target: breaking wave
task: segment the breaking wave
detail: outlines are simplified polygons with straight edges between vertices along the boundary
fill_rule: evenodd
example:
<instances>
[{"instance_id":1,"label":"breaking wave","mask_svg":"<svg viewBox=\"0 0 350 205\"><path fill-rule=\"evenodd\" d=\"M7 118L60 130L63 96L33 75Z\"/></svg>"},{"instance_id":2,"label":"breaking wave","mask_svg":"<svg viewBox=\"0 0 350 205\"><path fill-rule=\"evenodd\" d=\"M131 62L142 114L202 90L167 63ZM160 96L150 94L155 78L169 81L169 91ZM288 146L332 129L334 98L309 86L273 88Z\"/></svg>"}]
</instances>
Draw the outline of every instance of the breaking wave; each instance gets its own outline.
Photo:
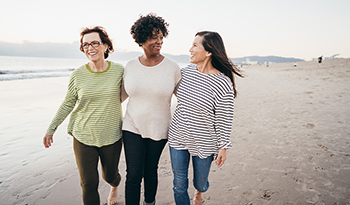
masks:
<instances>
[{"instance_id":1,"label":"breaking wave","mask_svg":"<svg viewBox=\"0 0 350 205\"><path fill-rule=\"evenodd\" d=\"M49 69L45 70L0 70L0 81L9 81L18 80L29 79L42 78L57 77L61 77L70 76L71 72L75 69Z\"/></svg>"}]
</instances>

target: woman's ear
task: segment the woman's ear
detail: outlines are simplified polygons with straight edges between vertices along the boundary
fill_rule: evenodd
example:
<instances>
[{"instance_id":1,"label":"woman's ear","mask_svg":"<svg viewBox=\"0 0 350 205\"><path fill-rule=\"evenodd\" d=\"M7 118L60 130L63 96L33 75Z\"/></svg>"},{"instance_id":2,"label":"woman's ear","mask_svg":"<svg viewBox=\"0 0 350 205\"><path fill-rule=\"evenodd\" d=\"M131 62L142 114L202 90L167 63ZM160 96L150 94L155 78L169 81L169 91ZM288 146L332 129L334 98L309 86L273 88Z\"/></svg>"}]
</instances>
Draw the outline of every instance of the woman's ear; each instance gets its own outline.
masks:
<instances>
[{"instance_id":1,"label":"woman's ear","mask_svg":"<svg viewBox=\"0 0 350 205\"><path fill-rule=\"evenodd\" d=\"M211 57L212 53L208 52L207 52L206 56L209 57Z\"/></svg>"}]
</instances>

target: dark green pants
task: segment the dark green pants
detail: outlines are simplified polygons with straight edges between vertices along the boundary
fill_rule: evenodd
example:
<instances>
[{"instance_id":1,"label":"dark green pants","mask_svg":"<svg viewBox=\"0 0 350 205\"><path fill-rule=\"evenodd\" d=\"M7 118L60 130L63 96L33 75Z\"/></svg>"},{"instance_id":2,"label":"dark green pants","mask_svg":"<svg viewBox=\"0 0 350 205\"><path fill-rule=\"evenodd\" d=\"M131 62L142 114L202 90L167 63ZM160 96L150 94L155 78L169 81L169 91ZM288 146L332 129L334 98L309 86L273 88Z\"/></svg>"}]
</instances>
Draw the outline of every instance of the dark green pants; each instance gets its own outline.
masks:
<instances>
[{"instance_id":1,"label":"dark green pants","mask_svg":"<svg viewBox=\"0 0 350 205\"><path fill-rule=\"evenodd\" d=\"M74 138L73 144L76 161L78 167L80 178L80 182L82 189L82 196L84 205L100 205L100 199L98 191L99 178L98 169L98 165L99 159L101 160L102 174L104 180L109 184L114 187L118 186L121 180L121 177L119 173L118 167L122 145L122 139L111 145L101 147L101 148L93 146L88 146L80 142Z\"/></svg>"}]
</instances>

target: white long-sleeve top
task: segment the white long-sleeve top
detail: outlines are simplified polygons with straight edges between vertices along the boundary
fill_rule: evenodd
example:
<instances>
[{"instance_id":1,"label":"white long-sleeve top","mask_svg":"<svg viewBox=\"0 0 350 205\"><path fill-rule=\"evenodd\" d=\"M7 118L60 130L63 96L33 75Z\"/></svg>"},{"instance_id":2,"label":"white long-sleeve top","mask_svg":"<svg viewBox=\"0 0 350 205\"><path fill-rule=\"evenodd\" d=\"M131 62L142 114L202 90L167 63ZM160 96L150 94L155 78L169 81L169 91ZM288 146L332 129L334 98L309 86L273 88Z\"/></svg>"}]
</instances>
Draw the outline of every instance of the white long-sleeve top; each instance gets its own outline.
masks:
<instances>
[{"instance_id":1,"label":"white long-sleeve top","mask_svg":"<svg viewBox=\"0 0 350 205\"><path fill-rule=\"evenodd\" d=\"M231 80L222 73L218 74L204 74L198 71L195 65L190 65L182 69L182 79L177 92L177 99L178 103L169 129L168 140L171 147L180 150L188 150L192 156L198 156L203 159L213 154L217 154L219 149L232 147L230 140L234 111L234 95L233 86Z\"/></svg>"},{"instance_id":2,"label":"white long-sleeve top","mask_svg":"<svg viewBox=\"0 0 350 205\"><path fill-rule=\"evenodd\" d=\"M150 67L142 65L138 58L132 60L127 63L124 70L122 95L128 95L129 99L123 121L122 130L129 131L140 135L144 138L149 138L156 141L163 139L167 139L167 135L171 118L171 112L170 108L171 104L171 98L181 79L181 70L178 64L174 61L166 57L158 65Z\"/></svg>"}]
</instances>

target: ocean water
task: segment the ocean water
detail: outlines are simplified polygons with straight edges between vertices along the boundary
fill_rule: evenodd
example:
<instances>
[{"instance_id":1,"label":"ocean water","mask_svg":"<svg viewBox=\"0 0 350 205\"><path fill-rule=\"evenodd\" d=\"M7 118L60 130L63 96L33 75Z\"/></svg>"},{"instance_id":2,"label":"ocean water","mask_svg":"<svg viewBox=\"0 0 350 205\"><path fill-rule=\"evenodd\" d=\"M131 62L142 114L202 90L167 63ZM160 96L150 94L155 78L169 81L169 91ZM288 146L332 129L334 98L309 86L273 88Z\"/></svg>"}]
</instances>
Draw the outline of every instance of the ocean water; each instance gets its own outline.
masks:
<instances>
[{"instance_id":1,"label":"ocean water","mask_svg":"<svg viewBox=\"0 0 350 205\"><path fill-rule=\"evenodd\" d=\"M52 58L47 58L25 57L0 56L0 81L5 81L25 79L45 78L52 77L56 77L69 76L71 72L76 68L86 63L88 59L74 59ZM126 62L117 62L125 65Z\"/></svg>"},{"instance_id":2,"label":"ocean water","mask_svg":"<svg viewBox=\"0 0 350 205\"><path fill-rule=\"evenodd\" d=\"M87 59L75 59L53 58L24 57L4 56L0 56L0 81L7 81L27 79L45 78L54 77L61 77L70 76L71 72L76 68L86 63L87 63ZM118 61L110 60L119 63L125 66L128 61ZM179 66L183 67L187 65L183 63Z\"/></svg>"}]
</instances>

